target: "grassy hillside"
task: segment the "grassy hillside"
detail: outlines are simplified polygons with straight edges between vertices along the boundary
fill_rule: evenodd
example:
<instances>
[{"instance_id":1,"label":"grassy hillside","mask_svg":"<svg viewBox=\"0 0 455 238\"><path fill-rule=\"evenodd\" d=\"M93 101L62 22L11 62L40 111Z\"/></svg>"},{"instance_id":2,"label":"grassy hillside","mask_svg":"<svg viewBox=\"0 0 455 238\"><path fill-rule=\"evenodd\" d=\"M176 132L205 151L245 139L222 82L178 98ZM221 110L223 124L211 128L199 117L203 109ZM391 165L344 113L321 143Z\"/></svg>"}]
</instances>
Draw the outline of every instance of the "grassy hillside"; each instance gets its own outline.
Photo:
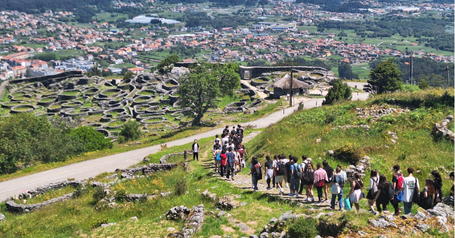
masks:
<instances>
[{"instance_id":1,"label":"grassy hillside","mask_svg":"<svg viewBox=\"0 0 455 238\"><path fill-rule=\"evenodd\" d=\"M136 202L128 202L116 199L115 207L104 206L96 199L97 189L88 187L80 197L52 205L28 214L17 214L6 211L5 203L0 203L0 212L6 216L6 220L0 223L0 237L165 237L173 228L180 230L183 222L166 220L164 215L171 207L183 205L191 208L200 204L205 205L205 219L201 230L196 233L193 237L220 237L228 235L232 237L242 237L260 233L263 227L268 224L272 217L277 218L286 211L292 211L298 214L315 215L322 211L312 204L301 204L275 198L265 191L253 193L249 188L241 188L212 176L212 171L206 168L211 164L209 153L212 143L212 138L198 140L201 145L201 161L190 161L188 173L183 169L183 156L173 156L168 161L179 163L178 167L170 171L156 173L148 177L125 180L111 187L111 194L146 193L157 197L146 201ZM453 159L454 147L453 142L443 139L435 139L431 134L434 124L453 112L453 93L447 96L441 89L410 94L389 94L364 102L354 102L332 106L328 106L297 112L265 130L246 145L251 155L260 155L262 160L266 154L307 155L319 163L318 158L328 159L332 166L340 163L347 167L348 162L325 156L327 151L343 147L357 156L369 155L372 159L372 166L390 178L392 173L390 169L396 162L404 168L412 166L421 171L416 175L421 181L430 175L431 170L444 166L449 172L454 168ZM371 230L367 221L375 216L365 211L360 212L335 212L330 217L324 216L318 220L318 230L325 230L324 226L329 218L332 224L343 224L340 237L352 237L360 231L385 233L389 237L402 237L409 230ZM226 216L216 217L220 210L200 194L206 189L218 196L233 196L236 201L248 204L229 211L230 217ZM376 121L372 118L361 118L356 115L357 108L370 108L376 104L388 107L409 107L410 112L382 117ZM149 156L151 162L157 164L162 155L188 149L189 145L174 147ZM450 237L447 233L439 234L437 229L431 229L425 233L418 233L414 237ZM338 126L368 124L369 130L362 128L338 129ZM93 179L105 183L113 180L105 177L111 174L104 173ZM446 195L451 183L444 173L444 191ZM398 137L395 144L391 143L391 136L388 131L395 132ZM361 202L361 209L367 209L366 199ZM188 192L181 194L175 193L180 188ZM159 194L169 191L171 195L163 197ZM109 223L117 223L111 226L99 227ZM243 178L237 175L236 182ZM287 229L287 224L281 229ZM418 207L414 206L413 213ZM453 122L449 127L453 129ZM130 219L135 216L139 219Z\"/></svg>"},{"instance_id":2,"label":"grassy hillside","mask_svg":"<svg viewBox=\"0 0 455 238\"><path fill-rule=\"evenodd\" d=\"M390 179L393 173L391 169L393 165L399 164L404 172L408 166L421 171L415 175L422 181L430 176L430 172L442 166L449 171L454 171L454 145L452 141L445 139L436 139L431 134L436 122L440 122L446 116L454 113L453 102L453 90L446 94L444 90L434 89L429 91L422 91L411 93L397 93L377 96L376 98L366 101L359 101L336 105L316 108L295 113L265 130L248 144L250 155L260 155L291 154L300 157L304 154L312 158L314 163L322 162L325 158L333 168L338 164L342 164L344 168L349 165L348 161L342 161L327 155L327 151L341 149L360 157L365 155L370 157L372 162L371 167L376 169ZM392 113L375 120L372 116L366 117L356 116L357 109L376 108L407 108L411 111L404 113ZM445 180L443 189L446 194L450 189L451 182L447 180L449 175L440 171ZM370 129L366 130L362 127L345 129L339 128L348 125L368 125ZM396 133L397 139L393 139L392 132ZM368 181L368 175L364 181Z\"/></svg>"}]
</instances>

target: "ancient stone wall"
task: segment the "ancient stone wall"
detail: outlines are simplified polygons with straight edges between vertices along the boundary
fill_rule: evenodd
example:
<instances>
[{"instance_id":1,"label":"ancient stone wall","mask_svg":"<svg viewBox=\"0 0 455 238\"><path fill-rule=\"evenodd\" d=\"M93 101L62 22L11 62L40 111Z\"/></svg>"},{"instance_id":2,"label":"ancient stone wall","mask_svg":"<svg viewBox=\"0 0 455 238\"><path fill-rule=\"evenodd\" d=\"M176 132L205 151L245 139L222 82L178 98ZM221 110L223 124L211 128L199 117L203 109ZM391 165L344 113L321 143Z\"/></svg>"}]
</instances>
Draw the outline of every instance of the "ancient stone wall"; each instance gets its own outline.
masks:
<instances>
[{"instance_id":1,"label":"ancient stone wall","mask_svg":"<svg viewBox=\"0 0 455 238\"><path fill-rule=\"evenodd\" d=\"M59 74L53 75L43 76L37 77L33 77L22 79L11 80L10 83L13 84L21 83L40 82L49 82L48 86L51 82L56 82L69 78L79 77L83 77L83 75L82 71L68 71Z\"/></svg>"},{"instance_id":2,"label":"ancient stone wall","mask_svg":"<svg viewBox=\"0 0 455 238\"><path fill-rule=\"evenodd\" d=\"M259 76L263 73L271 72L276 71L290 71L291 69L305 71L311 71L318 70L326 72L328 70L322 67L304 66L256 66L252 67L240 66L240 72L239 72L241 79L251 79Z\"/></svg>"}]
</instances>

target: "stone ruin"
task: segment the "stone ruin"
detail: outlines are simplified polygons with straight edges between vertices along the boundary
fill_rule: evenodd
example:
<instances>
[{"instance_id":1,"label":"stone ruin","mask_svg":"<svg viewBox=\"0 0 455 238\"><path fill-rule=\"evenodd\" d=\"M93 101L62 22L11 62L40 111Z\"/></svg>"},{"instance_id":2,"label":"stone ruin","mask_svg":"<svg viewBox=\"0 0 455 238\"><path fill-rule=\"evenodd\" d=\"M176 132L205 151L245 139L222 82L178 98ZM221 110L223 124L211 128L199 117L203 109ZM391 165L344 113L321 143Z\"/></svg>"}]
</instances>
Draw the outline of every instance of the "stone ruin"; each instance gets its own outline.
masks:
<instances>
[{"instance_id":1,"label":"stone ruin","mask_svg":"<svg viewBox=\"0 0 455 238\"><path fill-rule=\"evenodd\" d=\"M449 123L453 120L453 115L449 115L442 119L440 123L436 123L434 128L433 131L433 135L435 135L437 137L445 137L449 139L453 142L455 139L455 135L453 131L452 131L447 127Z\"/></svg>"},{"instance_id":2,"label":"stone ruin","mask_svg":"<svg viewBox=\"0 0 455 238\"><path fill-rule=\"evenodd\" d=\"M185 211L182 214L184 218L184 223L183 227L180 232L172 233L168 235L168 237L187 238L192 237L192 235L201 229L204 221L204 206L205 205L201 204L198 206L193 206L193 209L189 210L188 208L181 206L182 207L177 207L171 208L171 209L167 214L174 212L180 213L178 212ZM179 214L175 215L170 215L170 219L171 218L181 215ZM188 210L188 214L186 213Z\"/></svg>"},{"instance_id":3,"label":"stone ruin","mask_svg":"<svg viewBox=\"0 0 455 238\"><path fill-rule=\"evenodd\" d=\"M103 133L106 137L115 138L118 134L119 129L125 121L133 119L142 124L144 132L156 131L155 133L178 128L180 119L191 108L180 108L179 103L179 96L175 95L179 84L178 79L189 71L185 67L173 67L172 71L161 75L156 72L138 75L131 79L106 79L97 76L89 77L78 74L69 74L50 81L46 78L46 85L40 82L19 80L7 85L9 102L2 103L1 107L8 109L10 113L16 113L33 112L38 115L66 117L71 119L93 117L82 124L90 126ZM256 93L247 87L241 90L241 95L246 95L255 102L245 105L228 107L223 113L238 112L243 111L247 108L256 107L262 103L261 99L256 99ZM169 116L177 120L168 120Z\"/></svg>"}]
</instances>

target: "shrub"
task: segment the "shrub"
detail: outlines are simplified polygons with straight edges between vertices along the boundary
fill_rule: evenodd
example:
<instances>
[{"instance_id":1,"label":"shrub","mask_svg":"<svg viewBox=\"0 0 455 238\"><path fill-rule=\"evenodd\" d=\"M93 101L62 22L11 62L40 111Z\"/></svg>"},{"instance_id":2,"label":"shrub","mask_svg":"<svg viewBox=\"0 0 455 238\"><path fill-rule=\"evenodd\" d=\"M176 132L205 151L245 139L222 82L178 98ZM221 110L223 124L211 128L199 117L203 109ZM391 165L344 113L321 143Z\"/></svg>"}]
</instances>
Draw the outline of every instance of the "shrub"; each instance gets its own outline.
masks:
<instances>
[{"instance_id":1,"label":"shrub","mask_svg":"<svg viewBox=\"0 0 455 238\"><path fill-rule=\"evenodd\" d=\"M295 221L289 228L288 230L288 234L290 237L309 238L313 238L318 235L318 232L316 226L316 221L313 219L305 219L301 217Z\"/></svg>"},{"instance_id":2,"label":"shrub","mask_svg":"<svg viewBox=\"0 0 455 238\"><path fill-rule=\"evenodd\" d=\"M93 197L95 201L96 202L100 201L102 199L106 196L106 194L103 187L96 187L94 192Z\"/></svg>"},{"instance_id":3,"label":"shrub","mask_svg":"<svg viewBox=\"0 0 455 238\"><path fill-rule=\"evenodd\" d=\"M119 202L122 202L126 200L126 191L122 189L120 190L118 190L115 195L115 197L114 195L115 199Z\"/></svg>"},{"instance_id":4,"label":"shrub","mask_svg":"<svg viewBox=\"0 0 455 238\"><path fill-rule=\"evenodd\" d=\"M125 142L139 139L142 134L142 131L139 129L140 125L138 122L134 121L129 121L125 123L124 123L119 134L120 135L119 138L118 137L120 143L124 143Z\"/></svg>"},{"instance_id":5,"label":"shrub","mask_svg":"<svg viewBox=\"0 0 455 238\"><path fill-rule=\"evenodd\" d=\"M75 136L80 139L83 144L84 144L86 152L87 151L93 151L100 150L108 148L110 149L113 147L113 143L108 139L103 136L105 135L91 127L87 127L83 126L78 128L71 130L70 134Z\"/></svg>"},{"instance_id":6,"label":"shrub","mask_svg":"<svg viewBox=\"0 0 455 238\"><path fill-rule=\"evenodd\" d=\"M360 160L362 156L361 152L356 148L354 148L350 143L346 143L348 144L344 145L338 149L337 148L334 152L336 158L341 161L347 162L351 164L356 165Z\"/></svg>"},{"instance_id":7,"label":"shrub","mask_svg":"<svg viewBox=\"0 0 455 238\"><path fill-rule=\"evenodd\" d=\"M188 185L187 187L186 179L183 176L183 178L177 181L175 185L175 194L178 196L182 195L186 193Z\"/></svg>"},{"instance_id":8,"label":"shrub","mask_svg":"<svg viewBox=\"0 0 455 238\"><path fill-rule=\"evenodd\" d=\"M81 197L83 194L84 190L82 189L82 185L79 184L76 188L75 192L73 192L72 197L75 198Z\"/></svg>"}]
</instances>

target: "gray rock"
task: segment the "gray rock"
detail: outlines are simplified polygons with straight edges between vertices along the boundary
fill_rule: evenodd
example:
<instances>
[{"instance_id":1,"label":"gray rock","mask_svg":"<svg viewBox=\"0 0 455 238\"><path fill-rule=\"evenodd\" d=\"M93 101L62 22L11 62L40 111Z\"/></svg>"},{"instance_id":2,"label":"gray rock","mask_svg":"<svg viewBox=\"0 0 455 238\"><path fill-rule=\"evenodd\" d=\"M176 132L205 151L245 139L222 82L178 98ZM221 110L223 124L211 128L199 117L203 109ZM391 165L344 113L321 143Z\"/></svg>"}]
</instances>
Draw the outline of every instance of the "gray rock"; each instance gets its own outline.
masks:
<instances>
[{"instance_id":1,"label":"gray rock","mask_svg":"<svg viewBox=\"0 0 455 238\"><path fill-rule=\"evenodd\" d=\"M217 215L217 217L220 217L226 214L226 212L224 211L220 211Z\"/></svg>"},{"instance_id":2,"label":"gray rock","mask_svg":"<svg viewBox=\"0 0 455 238\"><path fill-rule=\"evenodd\" d=\"M272 224L277 222L279 220L277 218L273 217L272 219L271 217L270 223Z\"/></svg>"},{"instance_id":3,"label":"gray rock","mask_svg":"<svg viewBox=\"0 0 455 238\"><path fill-rule=\"evenodd\" d=\"M296 217L296 215L292 214L291 215L292 211L288 211L284 213L277 219L281 222L282 221L286 221L291 219L295 219Z\"/></svg>"},{"instance_id":4,"label":"gray rock","mask_svg":"<svg viewBox=\"0 0 455 238\"><path fill-rule=\"evenodd\" d=\"M318 219L326 213L320 212L322 213L317 214L314 218L314 219Z\"/></svg>"},{"instance_id":5,"label":"gray rock","mask_svg":"<svg viewBox=\"0 0 455 238\"><path fill-rule=\"evenodd\" d=\"M242 223L241 223L237 225L240 229L242 231L248 231L249 229L250 228L246 225Z\"/></svg>"},{"instance_id":6,"label":"gray rock","mask_svg":"<svg viewBox=\"0 0 455 238\"><path fill-rule=\"evenodd\" d=\"M241 204L240 202L240 206L246 206L248 204L246 202L242 202Z\"/></svg>"},{"instance_id":7,"label":"gray rock","mask_svg":"<svg viewBox=\"0 0 455 238\"><path fill-rule=\"evenodd\" d=\"M425 232L430 228L429 225L428 225L424 223L420 223L416 225L416 229L417 227L420 231Z\"/></svg>"},{"instance_id":8,"label":"gray rock","mask_svg":"<svg viewBox=\"0 0 455 238\"><path fill-rule=\"evenodd\" d=\"M453 207L451 207L443 203L438 203L434 208L430 209L427 210L427 212L435 216L447 217L451 216L452 217L454 216L454 212Z\"/></svg>"},{"instance_id":9,"label":"gray rock","mask_svg":"<svg viewBox=\"0 0 455 238\"><path fill-rule=\"evenodd\" d=\"M325 215L325 216L329 216L330 217L334 215L334 212L330 212L326 214Z\"/></svg>"},{"instance_id":10,"label":"gray rock","mask_svg":"<svg viewBox=\"0 0 455 238\"><path fill-rule=\"evenodd\" d=\"M319 235L318 235L316 236L314 237L316 238L323 238Z\"/></svg>"},{"instance_id":11,"label":"gray rock","mask_svg":"<svg viewBox=\"0 0 455 238\"><path fill-rule=\"evenodd\" d=\"M358 231L358 234L362 237L368 235L368 233L362 231Z\"/></svg>"},{"instance_id":12,"label":"gray rock","mask_svg":"<svg viewBox=\"0 0 455 238\"><path fill-rule=\"evenodd\" d=\"M129 218L132 220L138 220L137 216L135 216L133 217Z\"/></svg>"},{"instance_id":13,"label":"gray rock","mask_svg":"<svg viewBox=\"0 0 455 238\"><path fill-rule=\"evenodd\" d=\"M260 238L256 235L250 235L249 238Z\"/></svg>"},{"instance_id":14,"label":"gray rock","mask_svg":"<svg viewBox=\"0 0 455 238\"><path fill-rule=\"evenodd\" d=\"M0 222L4 221L5 220L5 216L1 213L0 214Z\"/></svg>"},{"instance_id":15,"label":"gray rock","mask_svg":"<svg viewBox=\"0 0 455 238\"><path fill-rule=\"evenodd\" d=\"M171 192L163 192L165 193L161 193L159 194L163 197L167 196L171 194Z\"/></svg>"},{"instance_id":16,"label":"gray rock","mask_svg":"<svg viewBox=\"0 0 455 238\"><path fill-rule=\"evenodd\" d=\"M396 221L396 218L394 216L390 215L386 215L385 218L387 221L391 222Z\"/></svg>"},{"instance_id":17,"label":"gray rock","mask_svg":"<svg viewBox=\"0 0 455 238\"><path fill-rule=\"evenodd\" d=\"M377 219L370 219L369 222L375 227L381 228L385 228L391 226L397 228L397 226L396 224L392 222L388 222L383 218L379 218Z\"/></svg>"},{"instance_id":18,"label":"gray rock","mask_svg":"<svg viewBox=\"0 0 455 238\"><path fill-rule=\"evenodd\" d=\"M328 150L327 153L328 155L333 156L334 155L334 151L332 150Z\"/></svg>"},{"instance_id":19,"label":"gray rock","mask_svg":"<svg viewBox=\"0 0 455 238\"><path fill-rule=\"evenodd\" d=\"M259 237L262 238L268 238L269 236L270 235L266 232L262 232L264 233L261 233Z\"/></svg>"},{"instance_id":20,"label":"gray rock","mask_svg":"<svg viewBox=\"0 0 455 238\"><path fill-rule=\"evenodd\" d=\"M276 232L272 232L271 234L272 238L279 238L280 237L280 233Z\"/></svg>"}]
</instances>

